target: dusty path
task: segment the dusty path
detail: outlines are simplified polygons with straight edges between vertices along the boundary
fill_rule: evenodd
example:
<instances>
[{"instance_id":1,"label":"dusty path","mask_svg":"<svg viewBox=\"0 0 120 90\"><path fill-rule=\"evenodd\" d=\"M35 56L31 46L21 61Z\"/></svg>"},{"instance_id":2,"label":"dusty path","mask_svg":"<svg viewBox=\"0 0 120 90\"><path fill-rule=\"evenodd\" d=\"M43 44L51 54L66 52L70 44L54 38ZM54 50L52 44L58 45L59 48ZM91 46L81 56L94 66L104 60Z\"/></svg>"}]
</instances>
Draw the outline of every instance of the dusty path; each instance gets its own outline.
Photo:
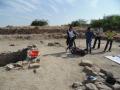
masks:
<instances>
[{"instance_id":1,"label":"dusty path","mask_svg":"<svg viewBox=\"0 0 120 90\"><path fill-rule=\"evenodd\" d=\"M104 58L105 55L115 55L119 53L120 53L118 46L119 43L114 44L113 49L113 51L114 52L102 54L104 53L99 53L97 52L101 52L103 48L100 50L99 51L95 50L93 51L93 55L88 55L84 57L79 57L70 55L64 52L65 51L65 47L49 47L47 45L48 42L52 42L56 41L61 43L64 46L66 45L64 44L65 40L45 40L44 44L39 44L41 43L37 41L39 40L32 40L30 41L2 41L0 42L1 46L0 48L0 52L15 51L19 49L21 49L32 43L32 44L36 44L41 52L41 67L38 69L36 74L34 74L32 70L23 70L6 72L2 66L0 69L0 90L72 90L71 87L70 87L73 82L78 81L82 81L84 78L84 74L82 71L82 67L81 67L78 65L81 60L88 59L95 63L95 64L100 66L111 71L117 76L119 77L120 75L120 69L120 65L119 65ZM81 43L77 42L77 45L80 45L83 49L85 44L84 40L81 40ZM8 45L12 43L16 44L15 45L14 47L11 47ZM104 41L102 45L104 45L105 42Z\"/></svg>"}]
</instances>

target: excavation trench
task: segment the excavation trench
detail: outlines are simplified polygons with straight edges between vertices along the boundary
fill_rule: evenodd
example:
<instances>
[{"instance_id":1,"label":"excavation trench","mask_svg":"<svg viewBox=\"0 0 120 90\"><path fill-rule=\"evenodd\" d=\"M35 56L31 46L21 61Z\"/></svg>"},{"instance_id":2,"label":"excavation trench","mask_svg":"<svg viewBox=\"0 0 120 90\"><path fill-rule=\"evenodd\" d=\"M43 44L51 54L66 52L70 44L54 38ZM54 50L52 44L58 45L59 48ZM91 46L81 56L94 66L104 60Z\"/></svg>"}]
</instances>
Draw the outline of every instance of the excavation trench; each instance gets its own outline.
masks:
<instances>
[{"instance_id":1,"label":"excavation trench","mask_svg":"<svg viewBox=\"0 0 120 90\"><path fill-rule=\"evenodd\" d=\"M26 47L25 49L14 52L5 53L1 53L0 56L0 67L3 66L4 66L11 63L15 63L19 61L25 60L27 55L27 51L28 49Z\"/></svg>"}]
</instances>

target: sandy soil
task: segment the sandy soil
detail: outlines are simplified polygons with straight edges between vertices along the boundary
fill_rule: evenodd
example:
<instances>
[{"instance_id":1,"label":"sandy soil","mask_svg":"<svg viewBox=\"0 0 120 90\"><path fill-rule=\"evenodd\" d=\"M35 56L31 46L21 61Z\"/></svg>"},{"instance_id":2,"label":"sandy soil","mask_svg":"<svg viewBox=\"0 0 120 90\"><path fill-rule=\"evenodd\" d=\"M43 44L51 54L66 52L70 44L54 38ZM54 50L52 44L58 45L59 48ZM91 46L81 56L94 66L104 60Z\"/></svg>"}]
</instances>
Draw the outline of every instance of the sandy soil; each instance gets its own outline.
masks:
<instances>
[{"instance_id":1,"label":"sandy soil","mask_svg":"<svg viewBox=\"0 0 120 90\"><path fill-rule=\"evenodd\" d=\"M102 41L102 45L100 50L94 50L92 51L92 55L87 55L83 57L74 56L70 54L65 52L65 47L66 49L65 43L65 39L56 39L44 40L41 39L37 40L1 40L0 43L0 53L11 51L16 51L20 49L22 49L28 46L28 45L35 44L37 45L41 53L41 57L40 55L41 61L41 65L39 69L37 69L37 73L35 75L32 70L16 70L10 71L8 72L4 70L4 67L0 67L0 90L72 90L71 86L73 82L77 81L81 81L85 79L84 74L82 71L82 67L81 67L78 65L81 61L82 60L88 59L89 60L100 67L112 72L115 76L116 77L120 77L120 65L105 58L104 57L104 56L109 55L116 55L120 54L120 47L118 47L119 43L114 42L112 52L100 53L102 52L106 42L104 41ZM57 42L61 43L62 47L54 46L51 47L47 46L48 42ZM77 40L77 46L83 48L85 48L85 41L84 39L82 40ZM15 46L8 46L11 44L15 44ZM45 42L42 44L39 42L41 41Z\"/></svg>"}]
</instances>

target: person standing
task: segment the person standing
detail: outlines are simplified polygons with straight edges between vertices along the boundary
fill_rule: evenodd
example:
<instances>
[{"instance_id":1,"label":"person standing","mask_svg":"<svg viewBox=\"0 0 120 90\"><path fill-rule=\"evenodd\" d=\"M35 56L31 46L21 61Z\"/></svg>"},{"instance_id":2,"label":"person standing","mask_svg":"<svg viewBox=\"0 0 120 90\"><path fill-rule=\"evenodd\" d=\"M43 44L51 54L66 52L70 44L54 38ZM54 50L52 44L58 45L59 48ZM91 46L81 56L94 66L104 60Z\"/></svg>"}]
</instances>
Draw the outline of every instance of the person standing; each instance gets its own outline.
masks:
<instances>
[{"instance_id":1,"label":"person standing","mask_svg":"<svg viewBox=\"0 0 120 90\"><path fill-rule=\"evenodd\" d=\"M108 51L111 52L112 45L113 41L113 39L116 34L114 31L110 30L105 33L105 34L107 37L107 41L106 45L104 49L104 53L108 47L109 44L109 48Z\"/></svg>"},{"instance_id":2,"label":"person standing","mask_svg":"<svg viewBox=\"0 0 120 90\"><path fill-rule=\"evenodd\" d=\"M95 34L95 41L94 39L93 49L95 49L96 43L98 40L98 45L97 49L101 48L100 47L101 42L101 38L103 31L103 29L101 28L97 28L95 31L94 36Z\"/></svg>"},{"instance_id":3,"label":"person standing","mask_svg":"<svg viewBox=\"0 0 120 90\"><path fill-rule=\"evenodd\" d=\"M75 41L76 37L78 34L75 30L74 32L72 25L71 27L70 25L69 30L67 30L67 41L66 41L68 48L67 46L66 53L69 48L69 50L73 47L73 43L75 48L76 46Z\"/></svg>"},{"instance_id":4,"label":"person standing","mask_svg":"<svg viewBox=\"0 0 120 90\"><path fill-rule=\"evenodd\" d=\"M87 54L89 52L91 55L91 45L92 39L94 35L93 32L92 32L90 27L89 26L85 34L86 38L86 46Z\"/></svg>"}]
</instances>

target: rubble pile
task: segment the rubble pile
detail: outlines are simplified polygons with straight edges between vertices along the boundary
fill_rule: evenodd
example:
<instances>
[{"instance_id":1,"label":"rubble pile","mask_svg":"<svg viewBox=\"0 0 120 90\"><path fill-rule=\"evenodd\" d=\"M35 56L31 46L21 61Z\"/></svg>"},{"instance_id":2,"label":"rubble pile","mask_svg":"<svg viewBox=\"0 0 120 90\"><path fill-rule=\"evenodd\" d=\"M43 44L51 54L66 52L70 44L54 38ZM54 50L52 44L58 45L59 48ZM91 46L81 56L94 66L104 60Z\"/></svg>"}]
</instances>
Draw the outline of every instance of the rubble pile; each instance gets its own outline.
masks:
<instances>
[{"instance_id":1,"label":"rubble pile","mask_svg":"<svg viewBox=\"0 0 120 90\"><path fill-rule=\"evenodd\" d=\"M83 60L79 65L82 67L83 67L83 72L84 72L86 76L84 77L86 77L84 81L81 81L75 82L72 84L72 88L75 90L120 90L120 79L115 79L113 74L112 73L105 70L101 68L100 68L92 63L92 62L87 60Z\"/></svg>"}]
</instances>

